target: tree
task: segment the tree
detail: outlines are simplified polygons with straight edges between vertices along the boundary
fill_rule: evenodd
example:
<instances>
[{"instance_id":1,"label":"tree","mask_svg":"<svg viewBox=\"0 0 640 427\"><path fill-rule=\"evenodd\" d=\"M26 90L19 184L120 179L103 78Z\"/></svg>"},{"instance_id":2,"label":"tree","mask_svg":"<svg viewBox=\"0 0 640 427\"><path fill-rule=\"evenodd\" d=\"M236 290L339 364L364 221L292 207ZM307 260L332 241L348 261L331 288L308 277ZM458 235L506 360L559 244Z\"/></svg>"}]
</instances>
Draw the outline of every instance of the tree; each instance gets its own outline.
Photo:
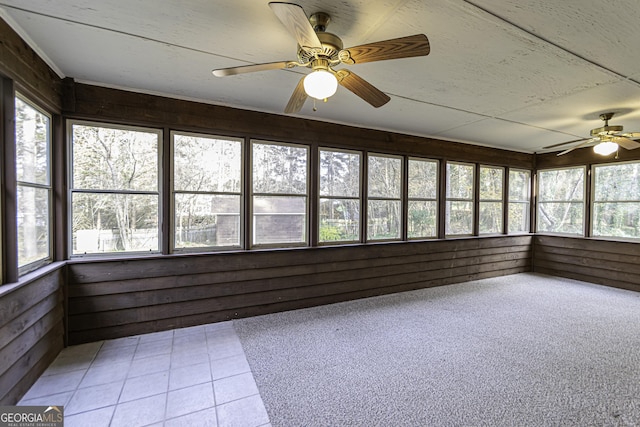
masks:
<instances>
[{"instance_id":1,"label":"tree","mask_svg":"<svg viewBox=\"0 0 640 427\"><path fill-rule=\"evenodd\" d=\"M351 241L359 239L360 205L360 154L347 152L327 150L320 150L320 175L319 179L320 191L319 235L320 241Z\"/></svg>"},{"instance_id":2,"label":"tree","mask_svg":"<svg viewBox=\"0 0 640 427\"><path fill-rule=\"evenodd\" d=\"M97 239L95 251L107 251L158 250L159 199L158 166L159 134L154 132L74 124L73 129L73 175L72 225L75 239L82 230L91 231ZM109 230L113 236L114 241L107 242L103 230Z\"/></svg>"},{"instance_id":3,"label":"tree","mask_svg":"<svg viewBox=\"0 0 640 427\"><path fill-rule=\"evenodd\" d=\"M50 198L49 155L49 136L50 118L16 96L15 104L16 176L18 182L17 192L18 264L22 266L49 256L49 214Z\"/></svg>"}]
</instances>

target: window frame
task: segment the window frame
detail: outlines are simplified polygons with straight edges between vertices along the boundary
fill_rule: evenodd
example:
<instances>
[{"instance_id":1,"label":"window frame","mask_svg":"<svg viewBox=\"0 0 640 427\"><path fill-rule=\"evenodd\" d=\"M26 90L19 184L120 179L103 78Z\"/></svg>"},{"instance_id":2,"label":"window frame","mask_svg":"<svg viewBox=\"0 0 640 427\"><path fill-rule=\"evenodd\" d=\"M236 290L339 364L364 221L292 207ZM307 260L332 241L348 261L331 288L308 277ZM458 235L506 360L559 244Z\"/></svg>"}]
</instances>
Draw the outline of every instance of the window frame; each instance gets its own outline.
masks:
<instances>
[{"instance_id":1,"label":"window frame","mask_svg":"<svg viewBox=\"0 0 640 427\"><path fill-rule=\"evenodd\" d=\"M245 188L245 162L246 148L245 139L243 138L197 132L188 132L176 130L171 130L169 133L170 142L169 153L169 159L171 181L169 190L170 194L170 207L169 220L170 228L169 232L170 248L170 253L213 252L219 252L244 249L245 235L245 196L244 192ZM176 135L199 138L217 140L221 140L240 143L240 180L238 192L213 191L198 191L176 190L175 185L175 139ZM237 245L209 245L189 247L176 247L176 194L180 194L209 195L213 196L224 195L232 195L239 196L240 200L239 207L239 233Z\"/></svg>"},{"instance_id":2,"label":"window frame","mask_svg":"<svg viewBox=\"0 0 640 427\"><path fill-rule=\"evenodd\" d=\"M640 205L640 199L636 200L609 200L602 202L596 200L596 185L597 175L596 170L600 167L607 167L618 166L628 164L637 164L640 168L640 160L631 160L629 161L592 164L589 170L591 177L591 181L589 210L590 214L589 229L589 237L601 240L608 240L632 242L636 243L640 241L640 235L637 237L631 237L607 235L594 235L594 225L596 214L595 205L598 203L634 203Z\"/></svg>"},{"instance_id":3,"label":"window frame","mask_svg":"<svg viewBox=\"0 0 640 427\"><path fill-rule=\"evenodd\" d=\"M509 176L508 181L508 187L506 191L507 226L505 232L509 235L527 234L531 233L532 217L531 213L532 195L532 171L526 169L514 168L509 168L508 172ZM526 187L528 196L526 200L514 199L513 201L510 196L510 192L512 183L511 174L512 172L521 173L526 173L528 176ZM511 232L509 227L510 227L512 223L510 214L510 208L512 203L515 204L526 204L526 231L517 231Z\"/></svg>"},{"instance_id":4,"label":"window frame","mask_svg":"<svg viewBox=\"0 0 640 427\"><path fill-rule=\"evenodd\" d=\"M163 182L163 161L164 133L163 129L150 127L79 119L66 119L67 145L67 219L68 229L67 233L68 259L89 258L117 258L136 257L148 255L157 255L163 253L163 232L162 227L163 219L163 197L164 193ZM87 189L76 189L73 185L74 166L73 151L73 125L89 126L120 130L128 130L149 133L155 133L157 137L157 191L123 190L115 190L103 189L99 190ZM157 195L158 199L157 218L157 232L158 246L157 250L144 250L113 252L73 253L73 193L80 194L120 194L143 195Z\"/></svg>"},{"instance_id":5,"label":"window frame","mask_svg":"<svg viewBox=\"0 0 640 427\"><path fill-rule=\"evenodd\" d=\"M17 112L16 101L18 99L37 112L48 118L47 135L46 134L47 145L46 149L47 155L47 175L46 184L25 181L21 181L17 175L17 156L14 164L16 185L15 200L15 213L16 249L18 249L19 239L19 228L17 222L17 218L19 211L18 191L20 187L47 191L47 256L30 262L23 265L19 265L19 254L16 252L16 257L18 277L22 276L26 274L53 262L54 254L53 230L54 228L54 208L53 204L54 198L53 173L53 115L38 105L36 101L25 95L16 89L13 94L14 102L14 108L13 115L15 124L17 120L16 116ZM14 140L16 156L17 152L18 140L16 135ZM18 130L14 124L14 136Z\"/></svg>"},{"instance_id":6,"label":"window frame","mask_svg":"<svg viewBox=\"0 0 640 427\"><path fill-rule=\"evenodd\" d=\"M318 165L317 188L317 210L318 246L328 246L347 245L361 242L363 231L363 226L367 224L363 217L363 193L364 159L364 154L362 151L322 146L324 147L318 147L318 152L317 161ZM340 196L329 196L321 194L321 181L322 177L321 172L322 167L321 160L323 151L357 155L359 159L358 176L358 197ZM358 230L356 239L348 240L320 240L321 217L320 219L321 201L322 199L351 200L357 200L360 214L358 222Z\"/></svg>"},{"instance_id":7,"label":"window frame","mask_svg":"<svg viewBox=\"0 0 640 427\"><path fill-rule=\"evenodd\" d=\"M404 168L405 168L404 161L405 156L374 152L366 152L366 217L363 229L364 241L368 243L376 242L404 241L404 237L405 209L404 210L405 191L403 182ZM398 197L394 197L370 196L371 187L370 184L370 161L371 157L389 158L398 160L400 166L398 187L399 191ZM370 216L370 201L390 201L399 203L399 211L398 236L390 238L373 238L369 236Z\"/></svg>"},{"instance_id":8,"label":"window frame","mask_svg":"<svg viewBox=\"0 0 640 427\"><path fill-rule=\"evenodd\" d=\"M444 177L445 175L444 192L445 198L443 207L445 215L443 219L444 222L445 238L473 237L477 226L476 221L476 185L477 163L473 163L454 161L446 161L444 167ZM458 165L470 167L472 171L472 187L470 193L471 194L470 199L451 197L448 196L450 182L448 170L448 165ZM468 202L471 207L471 229L469 233L455 234L449 233L449 216L448 203L451 202Z\"/></svg>"},{"instance_id":9,"label":"window frame","mask_svg":"<svg viewBox=\"0 0 640 427\"><path fill-rule=\"evenodd\" d=\"M478 169L478 181L479 185L478 194L478 235L485 236L504 234L505 226L504 219L505 207L506 173L506 168L501 166L479 164ZM482 190L481 180L482 178L482 169L493 169L501 171L501 199L484 199L481 194ZM499 231L483 232L480 228L482 212L481 208L483 203L500 203L501 208L500 213L500 218L501 226Z\"/></svg>"},{"instance_id":10,"label":"window frame","mask_svg":"<svg viewBox=\"0 0 640 427\"><path fill-rule=\"evenodd\" d=\"M249 174L248 179L249 193L248 197L249 211L247 215L248 219L248 228L247 232L249 237L249 249L267 249L284 248L307 247L310 245L310 202L311 196L310 192L311 186L311 149L310 145L261 139L255 138L250 138L248 152L249 160ZM255 144L296 147L306 150L306 171L305 175L306 181L304 197L300 194L282 193L263 193L254 191L254 178L253 174L254 164L254 148ZM256 196L277 197L300 197L305 199L304 228L305 239L301 242L284 242L262 243L255 243L256 238L255 215L255 208L254 204Z\"/></svg>"},{"instance_id":11,"label":"window frame","mask_svg":"<svg viewBox=\"0 0 640 427\"><path fill-rule=\"evenodd\" d=\"M586 228L587 214L587 202L586 198L588 182L587 167L586 165L580 165L576 166L560 167L540 169L536 171L537 178L536 183L536 233L542 234L562 236L587 237L585 232ZM579 203L582 204L582 225L580 234L564 232L540 231L540 222L541 218L540 211L540 204L545 202L548 203L578 203L577 201L549 200L541 200L540 183L540 174L546 172L565 170L569 170L572 169L582 169L583 173L582 198Z\"/></svg>"},{"instance_id":12,"label":"window frame","mask_svg":"<svg viewBox=\"0 0 640 427\"><path fill-rule=\"evenodd\" d=\"M407 196L407 210L406 224L407 229L406 238L407 241L416 240L431 240L438 239L440 215L440 175L441 162L435 159L412 156L407 156L407 188L406 192ZM412 161L426 162L435 164L435 198L423 197L419 197L411 196L409 192L410 180L411 180L410 169L410 165ZM434 234L430 236L409 236L410 210L410 203L413 202L435 202L435 225Z\"/></svg>"}]
</instances>

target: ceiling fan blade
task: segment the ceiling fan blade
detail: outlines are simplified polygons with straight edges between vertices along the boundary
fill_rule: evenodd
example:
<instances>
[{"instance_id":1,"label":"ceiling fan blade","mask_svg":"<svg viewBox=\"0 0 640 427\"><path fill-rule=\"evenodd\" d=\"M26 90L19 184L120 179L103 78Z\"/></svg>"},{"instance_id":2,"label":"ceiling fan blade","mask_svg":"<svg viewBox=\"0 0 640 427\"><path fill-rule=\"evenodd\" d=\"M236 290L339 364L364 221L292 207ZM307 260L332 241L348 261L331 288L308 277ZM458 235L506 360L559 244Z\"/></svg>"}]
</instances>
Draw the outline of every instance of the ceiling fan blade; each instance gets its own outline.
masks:
<instances>
[{"instance_id":1,"label":"ceiling fan blade","mask_svg":"<svg viewBox=\"0 0 640 427\"><path fill-rule=\"evenodd\" d=\"M544 149L548 149L557 147L573 143L578 142L585 140L585 138L580 138L582 139L573 140L559 143L544 147L542 148Z\"/></svg>"},{"instance_id":2,"label":"ceiling fan blade","mask_svg":"<svg viewBox=\"0 0 640 427\"><path fill-rule=\"evenodd\" d=\"M270 2L269 5L275 14L289 32L297 41L300 46L305 50L322 49L322 45L319 39L302 7L295 4L284 2Z\"/></svg>"},{"instance_id":3,"label":"ceiling fan blade","mask_svg":"<svg viewBox=\"0 0 640 427\"><path fill-rule=\"evenodd\" d=\"M599 141L599 138L591 138L564 151L557 154L557 156L560 156L568 153L572 151L585 146L593 142L598 141Z\"/></svg>"},{"instance_id":4,"label":"ceiling fan blade","mask_svg":"<svg viewBox=\"0 0 640 427\"><path fill-rule=\"evenodd\" d=\"M427 56L430 52L430 45L427 36L423 34L416 35L366 44L348 48L339 52L339 57L342 62L348 64L354 64L393 59L421 56Z\"/></svg>"},{"instance_id":5,"label":"ceiling fan blade","mask_svg":"<svg viewBox=\"0 0 640 427\"><path fill-rule=\"evenodd\" d=\"M376 108L380 107L385 104L390 100L390 97L360 77L354 73L343 69L337 71L336 74L339 84L346 88Z\"/></svg>"},{"instance_id":6,"label":"ceiling fan blade","mask_svg":"<svg viewBox=\"0 0 640 427\"><path fill-rule=\"evenodd\" d=\"M625 137L619 136L617 137L613 137L612 140L614 142L626 149L629 150L640 148L640 142L635 141Z\"/></svg>"},{"instance_id":7,"label":"ceiling fan blade","mask_svg":"<svg viewBox=\"0 0 640 427\"><path fill-rule=\"evenodd\" d=\"M213 75L217 77L221 77L240 74L245 73L278 69L292 68L298 64L292 61L280 61L282 62L277 62L257 64L242 66L225 68L221 69L217 69L212 71Z\"/></svg>"},{"instance_id":8,"label":"ceiling fan blade","mask_svg":"<svg viewBox=\"0 0 640 427\"><path fill-rule=\"evenodd\" d=\"M631 132L629 133L623 133L622 136L624 136L628 138L640 138L640 132Z\"/></svg>"},{"instance_id":9,"label":"ceiling fan blade","mask_svg":"<svg viewBox=\"0 0 640 427\"><path fill-rule=\"evenodd\" d=\"M284 110L286 114L292 114L298 112L302 107L307 98L303 83L306 76L303 76L299 81L287 105Z\"/></svg>"}]
</instances>

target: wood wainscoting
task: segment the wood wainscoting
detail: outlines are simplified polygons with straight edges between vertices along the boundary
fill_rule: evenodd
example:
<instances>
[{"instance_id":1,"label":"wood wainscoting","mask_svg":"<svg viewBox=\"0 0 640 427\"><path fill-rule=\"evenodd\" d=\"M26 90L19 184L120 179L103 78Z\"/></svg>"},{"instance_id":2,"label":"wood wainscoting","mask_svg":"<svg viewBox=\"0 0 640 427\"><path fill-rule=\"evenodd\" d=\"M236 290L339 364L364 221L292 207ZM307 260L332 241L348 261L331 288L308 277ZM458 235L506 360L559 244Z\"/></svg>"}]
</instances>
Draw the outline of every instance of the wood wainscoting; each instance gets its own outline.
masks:
<instances>
[{"instance_id":1,"label":"wood wainscoting","mask_svg":"<svg viewBox=\"0 0 640 427\"><path fill-rule=\"evenodd\" d=\"M536 235L534 239L533 258L533 271L541 273L636 291L640 291L640 245L636 243L579 238L542 235Z\"/></svg>"},{"instance_id":2,"label":"wood wainscoting","mask_svg":"<svg viewBox=\"0 0 640 427\"><path fill-rule=\"evenodd\" d=\"M523 235L415 242L404 242L347 246L165 256L84 262L80 260L68 262L68 338L70 344L75 344L195 325L307 307L371 296L531 271L531 235Z\"/></svg>"},{"instance_id":3,"label":"wood wainscoting","mask_svg":"<svg viewBox=\"0 0 640 427\"><path fill-rule=\"evenodd\" d=\"M6 285L0 294L0 405L15 405L50 364L64 347L64 311L63 304L64 262L44 268L34 280L23 278L19 284Z\"/></svg>"}]
</instances>

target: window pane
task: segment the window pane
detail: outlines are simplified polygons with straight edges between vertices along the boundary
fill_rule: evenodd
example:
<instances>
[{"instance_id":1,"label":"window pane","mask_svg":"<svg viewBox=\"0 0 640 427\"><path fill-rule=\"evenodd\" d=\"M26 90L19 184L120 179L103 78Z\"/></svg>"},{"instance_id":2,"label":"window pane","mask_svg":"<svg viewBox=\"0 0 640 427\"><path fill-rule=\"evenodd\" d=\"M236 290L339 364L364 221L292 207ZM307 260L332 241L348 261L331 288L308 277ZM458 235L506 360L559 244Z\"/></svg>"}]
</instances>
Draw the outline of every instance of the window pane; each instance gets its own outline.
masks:
<instances>
[{"instance_id":1,"label":"window pane","mask_svg":"<svg viewBox=\"0 0 640 427\"><path fill-rule=\"evenodd\" d=\"M264 196L255 196L253 199L253 244L306 243L306 197Z\"/></svg>"},{"instance_id":2,"label":"window pane","mask_svg":"<svg viewBox=\"0 0 640 427\"><path fill-rule=\"evenodd\" d=\"M368 205L368 215L367 238L371 240L382 239L396 239L400 238L401 222L401 202L393 200L369 200Z\"/></svg>"},{"instance_id":3,"label":"window pane","mask_svg":"<svg viewBox=\"0 0 640 427\"><path fill-rule=\"evenodd\" d=\"M227 192L241 193L242 158L242 141L230 140L175 134L173 139L174 161L174 189L178 191Z\"/></svg>"},{"instance_id":4,"label":"window pane","mask_svg":"<svg viewBox=\"0 0 640 427\"><path fill-rule=\"evenodd\" d=\"M447 201L446 206L446 235L471 235L473 232L473 211L472 202L458 201Z\"/></svg>"},{"instance_id":5,"label":"window pane","mask_svg":"<svg viewBox=\"0 0 640 427\"><path fill-rule=\"evenodd\" d=\"M240 208L241 200L239 195L219 195L184 193L175 194L175 248L182 248L216 246L240 246Z\"/></svg>"},{"instance_id":6,"label":"window pane","mask_svg":"<svg viewBox=\"0 0 640 427\"><path fill-rule=\"evenodd\" d=\"M73 128L73 188L78 189L130 190L137 190L158 191L158 161L159 137L157 133L122 129L117 129L75 124Z\"/></svg>"},{"instance_id":7,"label":"window pane","mask_svg":"<svg viewBox=\"0 0 640 427\"><path fill-rule=\"evenodd\" d=\"M504 168L481 166L479 170L480 201L479 206L479 226L478 231L480 234L495 233L501 233L503 230L503 205L502 201L503 196L504 174Z\"/></svg>"},{"instance_id":8,"label":"window pane","mask_svg":"<svg viewBox=\"0 0 640 427\"><path fill-rule=\"evenodd\" d=\"M360 154L354 153L320 150L320 196L350 197L358 198L360 195Z\"/></svg>"},{"instance_id":9,"label":"window pane","mask_svg":"<svg viewBox=\"0 0 640 427\"><path fill-rule=\"evenodd\" d=\"M19 98L15 98L15 103L16 161L16 177L18 181L45 185L49 185L49 134L50 118L41 113Z\"/></svg>"},{"instance_id":10,"label":"window pane","mask_svg":"<svg viewBox=\"0 0 640 427\"><path fill-rule=\"evenodd\" d=\"M496 233L502 233L503 227L503 219L502 202L480 202L479 207L480 211L479 224L479 234Z\"/></svg>"},{"instance_id":11,"label":"window pane","mask_svg":"<svg viewBox=\"0 0 640 427\"><path fill-rule=\"evenodd\" d=\"M112 252L151 251L159 251L158 232L158 195L110 194L74 193L72 203L72 219L73 254Z\"/></svg>"},{"instance_id":12,"label":"window pane","mask_svg":"<svg viewBox=\"0 0 640 427\"><path fill-rule=\"evenodd\" d=\"M322 242L339 241L358 241L360 232L360 201L353 199L320 199L319 212L319 239Z\"/></svg>"},{"instance_id":13,"label":"window pane","mask_svg":"<svg viewBox=\"0 0 640 427\"><path fill-rule=\"evenodd\" d=\"M447 163L447 183L446 194L447 198L465 199L472 200L473 198L474 165L468 165L451 163Z\"/></svg>"},{"instance_id":14,"label":"window pane","mask_svg":"<svg viewBox=\"0 0 640 427\"><path fill-rule=\"evenodd\" d=\"M530 211L528 203L522 203L511 202L509 205L509 233L522 233L529 232L529 213Z\"/></svg>"},{"instance_id":15,"label":"window pane","mask_svg":"<svg viewBox=\"0 0 640 427\"><path fill-rule=\"evenodd\" d=\"M408 201L408 238L429 237L433 237L437 236L437 214L438 206L437 201Z\"/></svg>"},{"instance_id":16,"label":"window pane","mask_svg":"<svg viewBox=\"0 0 640 427\"><path fill-rule=\"evenodd\" d=\"M509 196L508 213L508 233L526 233L530 231L530 172L522 170L509 170L509 188L508 192Z\"/></svg>"},{"instance_id":17,"label":"window pane","mask_svg":"<svg viewBox=\"0 0 640 427\"><path fill-rule=\"evenodd\" d=\"M253 143L252 147L253 193L287 194L299 194L303 195L307 193L308 157L308 148L282 145Z\"/></svg>"},{"instance_id":18,"label":"window pane","mask_svg":"<svg viewBox=\"0 0 640 427\"><path fill-rule=\"evenodd\" d=\"M475 165L465 164L447 163L446 176L447 177L446 190L447 199L464 199L462 200L447 200L445 204L445 235L473 235L473 220L474 214L473 210L474 192L474 177Z\"/></svg>"},{"instance_id":19,"label":"window pane","mask_svg":"<svg viewBox=\"0 0 640 427\"><path fill-rule=\"evenodd\" d=\"M509 170L509 200L512 201L518 200L519 201L528 201L530 198L530 171Z\"/></svg>"},{"instance_id":20,"label":"window pane","mask_svg":"<svg viewBox=\"0 0 640 427\"><path fill-rule=\"evenodd\" d=\"M559 202L540 202L538 205L538 231L545 232L574 234L583 235L583 213L584 211L582 202L567 202L563 203Z\"/></svg>"},{"instance_id":21,"label":"window pane","mask_svg":"<svg viewBox=\"0 0 640 427\"><path fill-rule=\"evenodd\" d=\"M636 238L640 237L640 202L619 202L617 203L595 203L593 214L593 236L605 236L629 238Z\"/></svg>"},{"instance_id":22,"label":"window pane","mask_svg":"<svg viewBox=\"0 0 640 427\"><path fill-rule=\"evenodd\" d=\"M592 229L593 236L604 236L628 238L640 238L640 162L609 165L594 166L593 170L594 194Z\"/></svg>"},{"instance_id":23,"label":"window pane","mask_svg":"<svg viewBox=\"0 0 640 427\"><path fill-rule=\"evenodd\" d=\"M438 193L438 163L435 161L410 159L408 165L409 170L408 171L409 176L408 185L408 194L409 198L437 199Z\"/></svg>"},{"instance_id":24,"label":"window pane","mask_svg":"<svg viewBox=\"0 0 640 427\"><path fill-rule=\"evenodd\" d=\"M369 155L368 160L368 196L374 198L400 198L401 194L402 170L402 163L400 158Z\"/></svg>"},{"instance_id":25,"label":"window pane","mask_svg":"<svg viewBox=\"0 0 640 427\"><path fill-rule=\"evenodd\" d=\"M538 177L539 196L537 222L537 231L566 234L584 235L584 181L585 169L581 167L564 169L539 171Z\"/></svg>"},{"instance_id":26,"label":"window pane","mask_svg":"<svg viewBox=\"0 0 640 427\"><path fill-rule=\"evenodd\" d=\"M18 253L18 265L21 267L36 261L49 258L50 253L49 232L49 189L37 188L21 185L17 185L17 202L18 206L17 213Z\"/></svg>"},{"instance_id":27,"label":"window pane","mask_svg":"<svg viewBox=\"0 0 640 427\"><path fill-rule=\"evenodd\" d=\"M41 262L51 260L50 245L50 217L51 211L50 160L50 118L16 95L15 99L15 139L17 188L15 188L16 196L17 253L19 273L23 274L39 266Z\"/></svg>"},{"instance_id":28,"label":"window pane","mask_svg":"<svg viewBox=\"0 0 640 427\"><path fill-rule=\"evenodd\" d=\"M582 201L584 197L584 168L574 168L553 170L539 171L539 201Z\"/></svg>"},{"instance_id":29,"label":"window pane","mask_svg":"<svg viewBox=\"0 0 640 427\"><path fill-rule=\"evenodd\" d=\"M640 163L628 163L624 164L601 166L594 167L595 201L640 201Z\"/></svg>"},{"instance_id":30,"label":"window pane","mask_svg":"<svg viewBox=\"0 0 640 427\"><path fill-rule=\"evenodd\" d=\"M503 196L503 181L504 170L501 168L480 166L480 200L502 200Z\"/></svg>"}]
</instances>

